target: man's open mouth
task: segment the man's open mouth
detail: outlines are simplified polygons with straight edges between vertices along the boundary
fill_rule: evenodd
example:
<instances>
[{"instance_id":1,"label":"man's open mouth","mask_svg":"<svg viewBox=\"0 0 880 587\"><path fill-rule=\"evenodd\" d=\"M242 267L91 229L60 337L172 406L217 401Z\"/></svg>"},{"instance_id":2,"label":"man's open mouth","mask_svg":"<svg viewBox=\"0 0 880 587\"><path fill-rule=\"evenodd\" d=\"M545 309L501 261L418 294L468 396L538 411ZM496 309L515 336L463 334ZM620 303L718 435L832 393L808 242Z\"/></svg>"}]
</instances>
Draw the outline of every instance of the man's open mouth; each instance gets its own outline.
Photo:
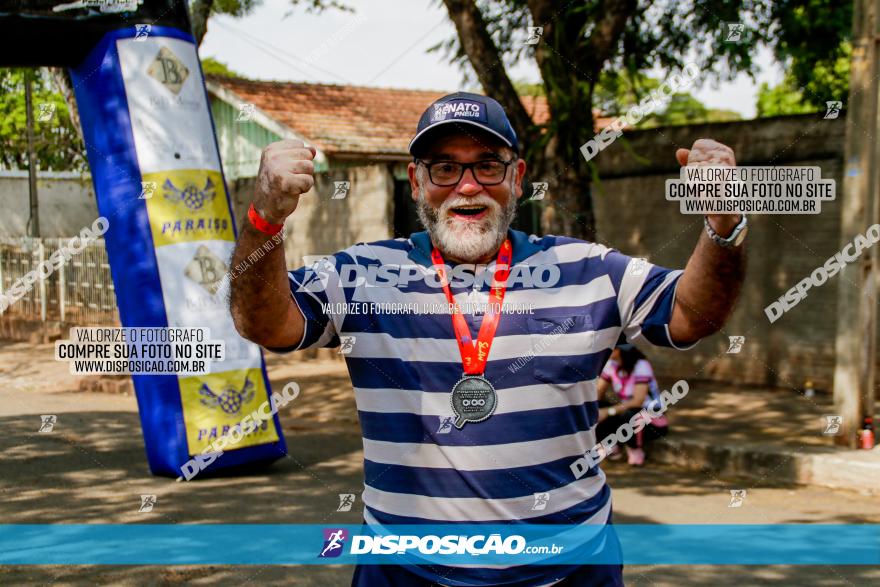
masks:
<instances>
[{"instance_id":1,"label":"man's open mouth","mask_svg":"<svg viewBox=\"0 0 880 587\"><path fill-rule=\"evenodd\" d=\"M459 218L476 219L483 217L488 211L488 207L484 205L467 205L465 206L458 206L450 209L450 213L454 216Z\"/></svg>"}]
</instances>

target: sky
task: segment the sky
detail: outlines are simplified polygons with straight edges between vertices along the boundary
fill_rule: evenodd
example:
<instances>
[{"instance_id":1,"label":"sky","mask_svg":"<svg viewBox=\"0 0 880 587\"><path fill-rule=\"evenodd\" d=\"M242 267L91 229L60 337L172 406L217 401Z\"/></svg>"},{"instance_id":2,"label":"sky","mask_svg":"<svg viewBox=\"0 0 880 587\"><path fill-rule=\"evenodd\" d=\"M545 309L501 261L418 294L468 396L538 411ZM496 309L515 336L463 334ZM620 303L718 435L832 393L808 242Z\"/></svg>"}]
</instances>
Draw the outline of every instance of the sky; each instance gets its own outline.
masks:
<instances>
[{"instance_id":1,"label":"sky","mask_svg":"<svg viewBox=\"0 0 880 587\"><path fill-rule=\"evenodd\" d=\"M453 37L455 30L439 0L345 0L356 12L348 14L331 9L320 14L308 14L303 7L292 7L289 0L265 0L247 17L212 16L208 24L208 31L200 50L201 57L212 57L226 64L234 71L256 79L456 91L462 88L463 75L459 67L451 63L442 51L428 53L427 48ZM737 111L746 118L754 118L757 89L762 81L776 85L782 78L783 72L767 50L761 50L756 60L759 70L754 81L744 74L714 87L708 82L690 92L709 107ZM507 70L513 80L539 81L539 74L533 60L528 58ZM663 72L652 72L659 77Z\"/></svg>"}]
</instances>

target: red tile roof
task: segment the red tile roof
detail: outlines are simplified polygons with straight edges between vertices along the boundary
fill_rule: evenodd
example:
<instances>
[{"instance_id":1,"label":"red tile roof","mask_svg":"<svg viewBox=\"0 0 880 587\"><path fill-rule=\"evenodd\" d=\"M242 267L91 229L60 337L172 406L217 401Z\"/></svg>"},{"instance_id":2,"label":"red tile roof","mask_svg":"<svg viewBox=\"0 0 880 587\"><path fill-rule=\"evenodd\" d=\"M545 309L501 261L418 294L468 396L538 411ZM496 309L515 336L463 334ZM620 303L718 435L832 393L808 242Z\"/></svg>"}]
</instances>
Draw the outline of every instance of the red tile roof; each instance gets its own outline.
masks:
<instances>
[{"instance_id":1,"label":"red tile roof","mask_svg":"<svg viewBox=\"0 0 880 587\"><path fill-rule=\"evenodd\" d=\"M246 102L252 103L269 116L315 144L328 155L354 154L408 156L408 144L415 131L420 114L436 99L450 93L445 91L399 89L304 83L255 81L209 75L208 80L217 83ZM524 97L523 102L535 121L540 124L548 120L548 110L545 97Z\"/></svg>"}]
</instances>

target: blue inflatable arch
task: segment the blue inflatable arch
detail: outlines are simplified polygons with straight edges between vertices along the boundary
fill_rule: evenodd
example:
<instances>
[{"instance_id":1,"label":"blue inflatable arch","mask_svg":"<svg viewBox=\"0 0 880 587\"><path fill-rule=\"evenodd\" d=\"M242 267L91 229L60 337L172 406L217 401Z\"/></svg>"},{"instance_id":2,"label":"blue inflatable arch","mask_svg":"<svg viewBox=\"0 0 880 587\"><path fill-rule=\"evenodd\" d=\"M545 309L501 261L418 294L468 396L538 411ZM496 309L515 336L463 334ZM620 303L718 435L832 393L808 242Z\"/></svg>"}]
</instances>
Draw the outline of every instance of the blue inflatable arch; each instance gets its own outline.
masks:
<instances>
[{"instance_id":1,"label":"blue inflatable arch","mask_svg":"<svg viewBox=\"0 0 880 587\"><path fill-rule=\"evenodd\" d=\"M70 69L100 215L109 221L109 230L104 234L122 325L128 327L208 327L211 338L225 341L226 358L204 375L133 375L149 466L154 474L191 478L197 470L191 465L196 459L206 471L274 461L287 453L277 414L224 450L223 458L212 458L212 445L272 396L260 348L237 335L224 300L229 281L224 280L236 235L236 226L224 179L205 86L184 0L34 0L22 1L0 0L0 66L62 66Z\"/></svg>"}]
</instances>

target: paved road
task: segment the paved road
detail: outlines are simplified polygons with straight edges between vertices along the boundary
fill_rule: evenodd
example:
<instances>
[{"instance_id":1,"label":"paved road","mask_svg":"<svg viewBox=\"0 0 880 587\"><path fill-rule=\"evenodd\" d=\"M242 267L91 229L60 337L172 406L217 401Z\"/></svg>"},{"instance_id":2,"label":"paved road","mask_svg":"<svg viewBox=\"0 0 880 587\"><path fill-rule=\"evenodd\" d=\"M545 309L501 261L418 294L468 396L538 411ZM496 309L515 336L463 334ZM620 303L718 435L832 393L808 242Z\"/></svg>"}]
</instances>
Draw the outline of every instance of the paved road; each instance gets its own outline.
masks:
<instances>
[{"instance_id":1,"label":"paved road","mask_svg":"<svg viewBox=\"0 0 880 587\"><path fill-rule=\"evenodd\" d=\"M135 401L132 396L65 392L65 380L22 364L21 375L10 381L13 370L0 368L6 383L0 387L0 517L4 523L359 523L359 512L337 513L338 493L359 493L362 489L362 455L350 390L339 366L319 363L297 366L295 376L303 394L281 414L291 455L268 469L250 475L183 483L151 476L147 471ZM880 501L853 492L779 485L728 479L652 465L638 471L614 462L606 469L614 490L615 522L625 523L880 523ZM313 587L349 585L352 567L63 567L0 567L0 584L90 585L99 584L148 585L295 585ZM627 585L679 586L808 585L823 586L880 584L880 569L860 567L670 567L627 567ZM58 414L58 422L52 434L37 434L41 414ZM152 514L138 513L141 494L157 494L157 504ZM729 508L730 489L746 488L748 492L742 508ZM269 371L275 385L282 385L295 374L275 367Z\"/></svg>"}]
</instances>

